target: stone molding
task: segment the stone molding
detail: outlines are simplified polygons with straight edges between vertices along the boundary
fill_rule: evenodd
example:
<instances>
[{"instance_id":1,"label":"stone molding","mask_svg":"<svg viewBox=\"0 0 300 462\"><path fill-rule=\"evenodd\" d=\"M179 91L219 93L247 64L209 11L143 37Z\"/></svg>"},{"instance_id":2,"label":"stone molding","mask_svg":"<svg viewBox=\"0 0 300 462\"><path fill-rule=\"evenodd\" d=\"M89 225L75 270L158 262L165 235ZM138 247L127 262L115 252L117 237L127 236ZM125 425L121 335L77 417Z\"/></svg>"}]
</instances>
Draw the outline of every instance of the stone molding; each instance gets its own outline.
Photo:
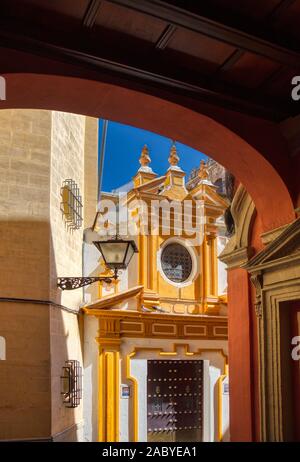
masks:
<instances>
[{"instance_id":1,"label":"stone molding","mask_svg":"<svg viewBox=\"0 0 300 462\"><path fill-rule=\"evenodd\" d=\"M255 215L255 206L250 196L242 184L239 186L234 196L231 206L231 212L235 226L235 232L218 258L224 263L226 264L228 269L238 268L245 264L253 254L253 250L249 245L249 240L251 228Z\"/></svg>"},{"instance_id":2,"label":"stone molding","mask_svg":"<svg viewBox=\"0 0 300 462\"><path fill-rule=\"evenodd\" d=\"M226 316L186 315L177 315L158 313L148 313L126 310L105 310L84 308L83 310L86 315L97 316L99 323L99 327L97 341L100 346L119 347L123 338L142 338L146 339L163 338L173 340L179 339L198 340L228 340L228 325Z\"/></svg>"},{"instance_id":3,"label":"stone molding","mask_svg":"<svg viewBox=\"0 0 300 462\"><path fill-rule=\"evenodd\" d=\"M284 358L282 350L282 328L283 324L282 317L282 312L285 308L284 302L289 302L300 299L300 217L289 225L285 227L281 233L260 252L251 259L248 263L242 266L250 273L250 278L256 289L256 299L255 303L256 309L258 328L259 356L259 387L260 409L260 423L261 441L286 441L290 439L288 432L289 426L285 416L287 411L284 388L284 379L282 372Z\"/></svg>"},{"instance_id":4,"label":"stone molding","mask_svg":"<svg viewBox=\"0 0 300 462\"><path fill-rule=\"evenodd\" d=\"M265 245L267 245L276 239L288 225L284 225L284 226L279 227L261 234L262 243Z\"/></svg>"}]
</instances>

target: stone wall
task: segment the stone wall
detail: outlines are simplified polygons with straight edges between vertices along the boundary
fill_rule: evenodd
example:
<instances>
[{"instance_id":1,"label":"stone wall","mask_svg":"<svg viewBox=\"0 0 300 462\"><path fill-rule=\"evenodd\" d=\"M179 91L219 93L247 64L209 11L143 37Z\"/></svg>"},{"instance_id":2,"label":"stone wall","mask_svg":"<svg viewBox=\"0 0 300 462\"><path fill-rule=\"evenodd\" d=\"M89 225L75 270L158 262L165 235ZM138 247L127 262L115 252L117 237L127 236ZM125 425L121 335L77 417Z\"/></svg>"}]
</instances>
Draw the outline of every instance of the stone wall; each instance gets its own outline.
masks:
<instances>
[{"instance_id":1,"label":"stone wall","mask_svg":"<svg viewBox=\"0 0 300 462\"><path fill-rule=\"evenodd\" d=\"M0 115L0 268L1 272L0 285L0 335L6 339L6 360L0 361L0 439L39 438L47 438L50 434L51 390L50 383L49 306L29 301L31 300L49 300L49 240L50 236L49 215L51 120L51 113L47 111L27 110L1 110ZM10 301L9 298L21 299L19 303Z\"/></svg>"},{"instance_id":2,"label":"stone wall","mask_svg":"<svg viewBox=\"0 0 300 462\"><path fill-rule=\"evenodd\" d=\"M82 301L83 290L63 291L57 290L56 284L58 276L82 276L82 252L84 223L78 231L69 229L60 209L61 199L61 188L64 180L71 179L75 181L79 188L83 203L82 218L86 217L90 214L89 210L96 208L97 190L97 120L73 114L52 112L51 177L50 213L52 246L51 251L51 299L62 305L75 311L79 309ZM80 329L78 316L52 307L50 313L51 359L52 418L52 435L60 434L67 428L72 429L68 433L68 438L74 439L74 432L78 432L77 426L82 426L82 401L79 407L73 409L67 408L63 405L60 393L60 378L65 361L69 359L76 360L83 364ZM88 205L86 208L86 196L88 200Z\"/></svg>"},{"instance_id":3,"label":"stone wall","mask_svg":"<svg viewBox=\"0 0 300 462\"><path fill-rule=\"evenodd\" d=\"M83 227L76 230L72 230L67 226L65 218L61 211L61 189L64 180L71 179L75 181L78 186L82 201L84 201L84 153L85 131L85 117L79 115L57 112L52 112L51 173L50 215L51 223L52 254L51 257L51 299L61 304L70 308L78 307L81 301L82 290L68 291L61 292L57 290L57 277L62 276L80 276L82 271L82 247Z\"/></svg>"},{"instance_id":4,"label":"stone wall","mask_svg":"<svg viewBox=\"0 0 300 462\"><path fill-rule=\"evenodd\" d=\"M1 222L0 261L2 268L0 282L0 296L43 299L48 296L49 282L49 254L48 250L49 232L49 192L51 129L51 113L47 111L25 110L1 110L0 115L0 218Z\"/></svg>"},{"instance_id":5,"label":"stone wall","mask_svg":"<svg viewBox=\"0 0 300 462\"><path fill-rule=\"evenodd\" d=\"M84 193L89 199L89 210L96 206L95 176L91 174L91 182L85 185L85 164L97 173L97 120L78 115L36 110L2 110L0 116L0 335L6 342L6 359L0 361L0 439L53 439L57 441L77 440L82 432L82 405L75 409L67 409L62 403L60 377L66 359L78 359L82 366L82 341L79 316L77 312L82 300L82 289L71 292L61 292L56 286L58 276L82 276L82 244L83 228L72 232L66 228L60 209L60 190L63 180L70 178L76 181L84 198ZM59 305L64 305L66 309L62 310ZM86 162L85 150L88 154Z\"/></svg>"}]
</instances>

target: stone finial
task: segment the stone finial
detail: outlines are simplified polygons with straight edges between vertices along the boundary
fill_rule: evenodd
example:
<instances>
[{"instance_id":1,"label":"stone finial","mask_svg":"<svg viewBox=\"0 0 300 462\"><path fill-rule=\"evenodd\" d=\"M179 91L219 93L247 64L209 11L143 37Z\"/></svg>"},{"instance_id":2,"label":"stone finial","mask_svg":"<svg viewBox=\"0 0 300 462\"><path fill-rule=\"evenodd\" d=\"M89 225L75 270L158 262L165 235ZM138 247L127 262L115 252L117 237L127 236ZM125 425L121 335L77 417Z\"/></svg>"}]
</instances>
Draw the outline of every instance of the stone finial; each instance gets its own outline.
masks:
<instances>
[{"instance_id":1,"label":"stone finial","mask_svg":"<svg viewBox=\"0 0 300 462\"><path fill-rule=\"evenodd\" d=\"M143 150L142 148L141 155L139 161L141 167L146 167L150 164L151 160L150 156L149 155L149 150L147 146L148 145L144 145Z\"/></svg>"},{"instance_id":2,"label":"stone finial","mask_svg":"<svg viewBox=\"0 0 300 462\"><path fill-rule=\"evenodd\" d=\"M200 179L201 180L207 180L209 175L208 174L207 166L204 160L201 160L200 165L199 171L198 172L198 176Z\"/></svg>"},{"instance_id":3,"label":"stone finial","mask_svg":"<svg viewBox=\"0 0 300 462\"><path fill-rule=\"evenodd\" d=\"M139 169L139 172L142 172L153 173L151 168L149 165L151 161L150 155L149 154L149 150L147 146L148 145L144 145L143 149L142 149L140 157L139 162L141 166Z\"/></svg>"},{"instance_id":4,"label":"stone finial","mask_svg":"<svg viewBox=\"0 0 300 462\"><path fill-rule=\"evenodd\" d=\"M179 161L179 157L177 153L177 149L175 145L175 143L173 143L170 150L170 154L168 160L168 161L171 167L177 167Z\"/></svg>"}]
</instances>

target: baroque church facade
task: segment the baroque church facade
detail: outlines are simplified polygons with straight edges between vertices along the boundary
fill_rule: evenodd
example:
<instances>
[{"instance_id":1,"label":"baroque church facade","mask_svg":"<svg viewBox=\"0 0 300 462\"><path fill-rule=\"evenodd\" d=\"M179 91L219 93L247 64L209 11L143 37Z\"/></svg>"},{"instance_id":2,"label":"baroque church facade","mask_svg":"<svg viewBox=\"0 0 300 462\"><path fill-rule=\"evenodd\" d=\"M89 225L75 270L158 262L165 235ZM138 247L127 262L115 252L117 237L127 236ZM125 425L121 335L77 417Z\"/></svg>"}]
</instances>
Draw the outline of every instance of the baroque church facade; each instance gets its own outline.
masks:
<instances>
[{"instance_id":1,"label":"baroque church facade","mask_svg":"<svg viewBox=\"0 0 300 462\"><path fill-rule=\"evenodd\" d=\"M218 187L211 182L206 164L202 161L192 187L187 190L185 183L185 174L179 166L179 157L175 144L170 148L169 167L165 175L159 177L151 169L148 147L144 146L139 160L141 165L133 179L133 188L123 196L102 192L99 209L94 222L94 233L103 234L104 229L110 236L115 234L115 222L105 210L108 201L122 203L126 208L138 251L127 269L116 282L109 285L100 283L98 289L88 289L90 301L83 306L85 329L89 338L85 346L85 360L96 368L99 360L99 375L85 381L84 399L91 402L87 407L90 411L97 404L90 390L99 389L97 421L86 415L85 422L90 422L86 429L87 438L92 439L94 428L98 426L99 441L229 441L229 412L227 329L227 292L226 270L217 257L227 242L223 216L229 201L217 192ZM95 257L93 275L108 276L109 272L99 256ZM195 226L191 230L177 229L183 221L184 207L188 203L189 209L184 218ZM197 237L196 208L201 209L202 235ZM156 230L150 227L155 214L158 219ZM169 219L167 232L163 218L166 211ZM152 204L158 202L162 210L156 213Z\"/></svg>"},{"instance_id":2,"label":"baroque church facade","mask_svg":"<svg viewBox=\"0 0 300 462\"><path fill-rule=\"evenodd\" d=\"M101 199L117 203L128 211L128 219L138 251L125 271L111 284L97 283L70 291L58 288L58 279L62 277L95 277L110 275L93 243L110 230L115 233L113 220L101 212L97 199L98 120L89 117L53 111L33 110L2 110L0 116L6 135L1 144L1 159L7 161L6 175L2 175L0 192L2 213L0 251L7 267L1 278L0 345L1 393L0 440L61 441L217 441L229 439L229 417L227 303L226 268L217 258L228 241L222 216L229 203L209 177L209 170L203 161L191 188L187 189L176 146L171 147L169 159L170 166L164 176L157 176L151 169L148 148L143 148L132 188L126 195L102 192ZM163 202L166 209L159 212L158 217L169 211L168 227L159 218L156 232L147 232L152 218L152 201ZM189 205L187 216L191 229L178 229L184 203ZM197 205L201 210L201 235L197 238Z\"/></svg>"}]
</instances>

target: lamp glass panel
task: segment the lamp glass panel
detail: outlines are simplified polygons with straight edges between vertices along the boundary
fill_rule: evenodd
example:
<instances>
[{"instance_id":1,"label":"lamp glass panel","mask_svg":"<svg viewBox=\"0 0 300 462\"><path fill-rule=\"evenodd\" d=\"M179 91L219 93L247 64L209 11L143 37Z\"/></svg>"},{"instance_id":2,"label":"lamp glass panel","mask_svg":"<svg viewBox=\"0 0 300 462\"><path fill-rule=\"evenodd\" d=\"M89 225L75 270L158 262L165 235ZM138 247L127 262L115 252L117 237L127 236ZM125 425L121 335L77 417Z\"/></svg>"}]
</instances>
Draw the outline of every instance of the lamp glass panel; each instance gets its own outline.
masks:
<instances>
[{"instance_id":1,"label":"lamp glass panel","mask_svg":"<svg viewBox=\"0 0 300 462\"><path fill-rule=\"evenodd\" d=\"M127 267L132 257L135 252L133 247L131 243L128 243L128 250L126 256L125 262L125 266Z\"/></svg>"},{"instance_id":2,"label":"lamp glass panel","mask_svg":"<svg viewBox=\"0 0 300 462\"><path fill-rule=\"evenodd\" d=\"M121 243L109 242L107 243L101 243L100 246L101 251L103 256L105 260L108 265L118 264L122 264L124 261L125 256L128 243Z\"/></svg>"}]
</instances>

